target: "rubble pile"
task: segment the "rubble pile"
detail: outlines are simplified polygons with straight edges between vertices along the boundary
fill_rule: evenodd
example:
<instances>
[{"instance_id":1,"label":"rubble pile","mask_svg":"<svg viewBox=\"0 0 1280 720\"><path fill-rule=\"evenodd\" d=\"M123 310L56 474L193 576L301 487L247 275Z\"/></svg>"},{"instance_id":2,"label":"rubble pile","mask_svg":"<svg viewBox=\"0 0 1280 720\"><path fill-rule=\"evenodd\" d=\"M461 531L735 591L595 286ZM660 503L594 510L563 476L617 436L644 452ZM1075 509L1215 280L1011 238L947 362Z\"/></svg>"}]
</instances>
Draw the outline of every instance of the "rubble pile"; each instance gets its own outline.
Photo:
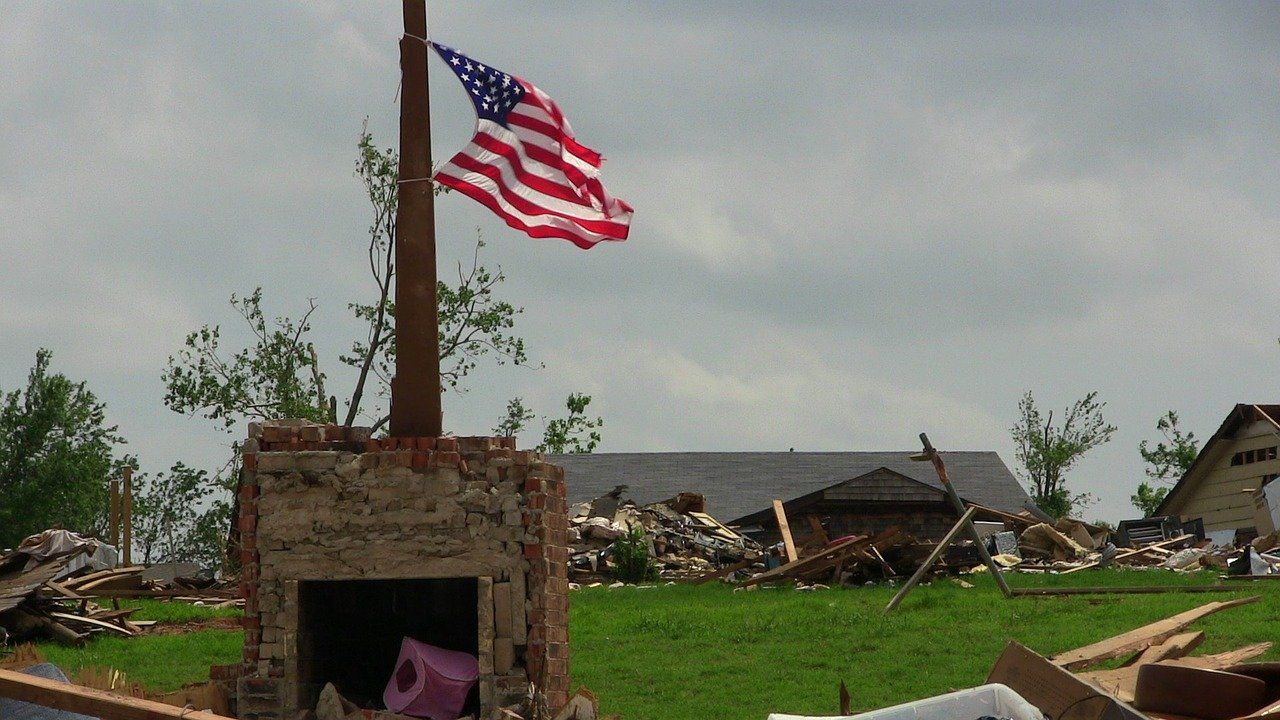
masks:
<instances>
[{"instance_id":1,"label":"rubble pile","mask_svg":"<svg viewBox=\"0 0 1280 720\"><path fill-rule=\"evenodd\" d=\"M1199 523L1180 523L1171 517L1129 521L1128 531L1116 533L1105 527L1068 518L1049 521L1026 512L1014 515L970 504L984 520L973 523L993 561L1001 570L1028 573L1068 574L1101 567L1149 568L1185 572L1207 569L1220 571L1230 578L1250 578L1280 574L1280 552L1272 553L1280 543L1280 533L1273 533L1243 544L1218 544L1206 537ZM933 555L936 543L917 539L892 528L876 536L855 535L830 541L819 531L798 543L797 557L789 562L774 563L782 555L784 543L764 550L765 558L743 577L746 586L769 582L793 582L802 587L810 584L857 585L909 576ZM971 540L961 539L940 553L931 571L935 576L988 572L977 549Z\"/></svg>"},{"instance_id":2,"label":"rubble pile","mask_svg":"<svg viewBox=\"0 0 1280 720\"><path fill-rule=\"evenodd\" d=\"M69 645L82 645L89 636L104 633L129 637L143 632L153 623L128 620L134 609L119 607L118 598L157 597L228 607L242 603L233 589L218 585L211 573L201 573L195 565L174 564L116 567L116 551L107 544L63 530L49 530L25 539L18 548L0 557L0 626L14 642L47 637Z\"/></svg>"},{"instance_id":3,"label":"rubble pile","mask_svg":"<svg viewBox=\"0 0 1280 720\"><path fill-rule=\"evenodd\" d=\"M611 578L613 544L636 528L642 532L661 579L679 581L697 581L717 572L744 569L763 559L764 553L760 544L727 527L706 512L705 497L695 493L682 493L666 501L640 506L624 496L627 486L620 486L606 495L570 507L570 578L577 583L601 582Z\"/></svg>"}]
</instances>

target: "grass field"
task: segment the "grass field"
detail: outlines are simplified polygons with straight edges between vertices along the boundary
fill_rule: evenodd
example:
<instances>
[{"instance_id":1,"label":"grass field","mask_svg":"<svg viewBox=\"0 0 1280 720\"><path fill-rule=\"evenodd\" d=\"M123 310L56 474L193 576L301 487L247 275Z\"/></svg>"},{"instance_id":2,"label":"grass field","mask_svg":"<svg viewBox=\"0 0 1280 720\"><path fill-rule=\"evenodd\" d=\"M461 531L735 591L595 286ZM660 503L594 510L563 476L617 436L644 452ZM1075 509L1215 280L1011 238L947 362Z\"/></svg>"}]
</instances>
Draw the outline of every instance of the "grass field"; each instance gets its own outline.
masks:
<instances>
[{"instance_id":1,"label":"grass field","mask_svg":"<svg viewBox=\"0 0 1280 720\"><path fill-rule=\"evenodd\" d=\"M1045 655L1080 646L1210 601L1258 594L1262 602L1218 613L1192 626L1208 633L1200 654L1266 640L1278 640L1274 622L1280 615L1280 583L1255 582L1230 593L1190 593L1002 599L989 578L978 575L971 590L945 581L916 589L892 616L880 612L895 590L882 587L797 592L786 588L737 593L727 586L673 586L583 589L571 595L572 680L595 691L606 714L619 713L625 720L762 719L770 712L833 714L837 708L837 685L843 679L850 689L855 709L871 709L981 683L1006 641L1014 638ZM238 631L205 631L178 635L98 640L82 651L42 646L50 659L66 666L110 665L159 690L207 678L208 665L237 662L241 649ZM1159 571L1091 571L1063 577L1010 576L1014 587L1106 585L1213 584L1217 576L1207 572L1187 577ZM138 617L179 610L145 607ZM1279 649L1264 659L1280 659Z\"/></svg>"}]
</instances>

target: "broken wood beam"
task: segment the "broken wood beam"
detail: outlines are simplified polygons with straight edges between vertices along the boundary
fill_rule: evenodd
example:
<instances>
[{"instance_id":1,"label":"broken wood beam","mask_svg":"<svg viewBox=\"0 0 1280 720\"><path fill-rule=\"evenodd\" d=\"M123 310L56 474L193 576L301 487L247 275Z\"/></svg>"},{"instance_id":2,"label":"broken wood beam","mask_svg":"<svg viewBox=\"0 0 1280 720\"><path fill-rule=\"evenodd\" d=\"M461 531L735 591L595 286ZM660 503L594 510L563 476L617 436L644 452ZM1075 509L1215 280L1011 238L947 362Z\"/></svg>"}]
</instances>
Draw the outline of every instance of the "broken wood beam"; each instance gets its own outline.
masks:
<instances>
[{"instance_id":1,"label":"broken wood beam","mask_svg":"<svg viewBox=\"0 0 1280 720\"><path fill-rule=\"evenodd\" d=\"M159 720L171 718L175 720L230 720L224 716L122 695L34 676L6 669L0 669L0 696L60 710L88 715L106 720Z\"/></svg>"},{"instance_id":2,"label":"broken wood beam","mask_svg":"<svg viewBox=\"0 0 1280 720\"><path fill-rule=\"evenodd\" d=\"M1143 650L1150 646L1164 642L1195 621L1219 611L1259 601L1260 595L1226 601L1212 602L1098 642L1056 655L1052 660L1055 664L1068 670L1075 670L1130 653Z\"/></svg>"},{"instance_id":3,"label":"broken wood beam","mask_svg":"<svg viewBox=\"0 0 1280 720\"><path fill-rule=\"evenodd\" d=\"M794 562L799 558L789 525L783 504L781 500L776 499L772 501L773 508L779 528L784 547L786 558L788 562Z\"/></svg>"},{"instance_id":4,"label":"broken wood beam","mask_svg":"<svg viewBox=\"0 0 1280 720\"><path fill-rule=\"evenodd\" d=\"M1174 593L1223 592L1233 592L1241 590L1238 586L1218 585L1113 587L1108 586L1090 587L1034 588L1019 588L1011 590L1014 597L1045 596L1088 595L1099 594L1151 594Z\"/></svg>"},{"instance_id":5,"label":"broken wood beam","mask_svg":"<svg viewBox=\"0 0 1280 720\"><path fill-rule=\"evenodd\" d=\"M764 572L747 579L740 585L744 587L782 579L788 579L798 574L828 567L836 562L840 558L867 544L871 540L864 536L858 536L815 554Z\"/></svg>"},{"instance_id":6,"label":"broken wood beam","mask_svg":"<svg viewBox=\"0 0 1280 720\"><path fill-rule=\"evenodd\" d=\"M971 507L964 512L959 520L938 543L925 561L919 566L911 577L895 595L884 609L885 613L891 612L932 567L960 533L966 529L972 527L970 523L977 510Z\"/></svg>"}]
</instances>

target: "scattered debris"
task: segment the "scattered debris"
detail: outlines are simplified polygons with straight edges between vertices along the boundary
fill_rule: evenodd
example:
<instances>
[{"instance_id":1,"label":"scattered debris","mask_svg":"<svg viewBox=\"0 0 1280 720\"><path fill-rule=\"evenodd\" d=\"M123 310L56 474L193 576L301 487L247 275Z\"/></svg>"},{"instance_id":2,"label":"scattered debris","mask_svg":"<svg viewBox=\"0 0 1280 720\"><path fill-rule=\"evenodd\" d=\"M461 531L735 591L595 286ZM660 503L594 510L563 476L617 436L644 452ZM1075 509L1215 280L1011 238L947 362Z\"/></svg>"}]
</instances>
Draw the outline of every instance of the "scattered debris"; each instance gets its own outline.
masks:
<instances>
[{"instance_id":1,"label":"scattered debris","mask_svg":"<svg viewBox=\"0 0 1280 720\"><path fill-rule=\"evenodd\" d=\"M139 566L101 568L100 557L114 558L114 549L104 555L102 543L62 530L49 530L23 540L17 549L0 557L0 624L16 642L38 637L50 637L67 645L81 645L91 634L106 633L128 637L144 632L150 624L128 620L134 609L121 609L116 599L128 597L160 597L225 607L242 605L238 591L229 587L216 587L211 578L168 576L163 572L147 580L147 568Z\"/></svg>"}]
</instances>

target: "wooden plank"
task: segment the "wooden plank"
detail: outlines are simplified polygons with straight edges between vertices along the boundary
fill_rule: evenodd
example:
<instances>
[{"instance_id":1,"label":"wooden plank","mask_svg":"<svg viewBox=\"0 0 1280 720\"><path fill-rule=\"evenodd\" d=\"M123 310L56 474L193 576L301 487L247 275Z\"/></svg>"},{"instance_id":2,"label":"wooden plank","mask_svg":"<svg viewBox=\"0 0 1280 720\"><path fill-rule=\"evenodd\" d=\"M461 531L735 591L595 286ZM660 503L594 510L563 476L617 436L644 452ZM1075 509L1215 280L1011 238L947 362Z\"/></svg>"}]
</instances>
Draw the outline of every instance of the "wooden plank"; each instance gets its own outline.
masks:
<instances>
[{"instance_id":1,"label":"wooden plank","mask_svg":"<svg viewBox=\"0 0 1280 720\"><path fill-rule=\"evenodd\" d=\"M794 562L799 558L788 522L784 508L781 500L775 499L773 502L773 508L777 521L784 545L787 560L789 563Z\"/></svg>"},{"instance_id":2,"label":"wooden plank","mask_svg":"<svg viewBox=\"0 0 1280 720\"><path fill-rule=\"evenodd\" d=\"M864 536L858 536L821 552L761 573L746 580L740 585L744 587L782 579L787 579L800 572L813 570L831 565L840 557L856 548L868 543L869 539Z\"/></svg>"},{"instance_id":3,"label":"wooden plank","mask_svg":"<svg viewBox=\"0 0 1280 720\"><path fill-rule=\"evenodd\" d=\"M747 568L760 560L757 558L745 559L731 565L712 570L696 577L686 580L690 584L698 585L703 584L712 580L722 578L736 571Z\"/></svg>"},{"instance_id":4,"label":"wooden plank","mask_svg":"<svg viewBox=\"0 0 1280 720\"><path fill-rule=\"evenodd\" d=\"M1142 662L1115 669L1079 673L1078 676L1096 684L1125 702L1132 702L1137 681L1137 675ZM1218 654L1194 657L1164 658L1162 662L1209 669L1222 670L1267 652L1271 648L1271 643L1261 643ZM1174 642L1174 637L1161 646L1153 646L1150 650Z\"/></svg>"},{"instance_id":5,"label":"wooden plank","mask_svg":"<svg viewBox=\"0 0 1280 720\"><path fill-rule=\"evenodd\" d=\"M978 510L973 507L969 507L957 522L938 543L925 561L919 566L911 577L895 595L884 609L885 613L891 612L932 567L946 550L959 533L971 526L969 524Z\"/></svg>"},{"instance_id":6,"label":"wooden plank","mask_svg":"<svg viewBox=\"0 0 1280 720\"><path fill-rule=\"evenodd\" d=\"M65 711L84 714L108 720L158 720L168 718L175 720L230 720L224 716L137 698L132 698L104 691L28 675L10 670L0 669L0 696Z\"/></svg>"},{"instance_id":7,"label":"wooden plank","mask_svg":"<svg viewBox=\"0 0 1280 720\"><path fill-rule=\"evenodd\" d=\"M132 637L135 633L119 625L116 625L105 621L62 612L51 612L50 616L61 621L65 624L82 624L117 633L127 637Z\"/></svg>"},{"instance_id":8,"label":"wooden plank","mask_svg":"<svg viewBox=\"0 0 1280 720\"><path fill-rule=\"evenodd\" d=\"M1242 590L1238 586L1218 585L1204 585L1202 586L1158 586L1112 587L1107 586L1093 587L1039 588L1022 588L1012 589L1013 597L1111 594L1150 594L1216 592L1234 592Z\"/></svg>"},{"instance_id":9,"label":"wooden plank","mask_svg":"<svg viewBox=\"0 0 1280 720\"><path fill-rule=\"evenodd\" d=\"M63 585L78 592L84 586L90 583L107 578L121 577L140 574L146 569L140 566L135 567L123 567L98 571L74 578L70 578L62 581Z\"/></svg>"},{"instance_id":10,"label":"wooden plank","mask_svg":"<svg viewBox=\"0 0 1280 720\"><path fill-rule=\"evenodd\" d=\"M1259 601L1259 595L1229 601L1213 602L1084 647L1062 653L1053 658L1054 664L1069 670L1084 668L1099 662L1142 650L1155 644L1162 643L1195 621L1219 611Z\"/></svg>"},{"instance_id":11,"label":"wooden plank","mask_svg":"<svg viewBox=\"0 0 1280 720\"><path fill-rule=\"evenodd\" d=\"M1127 666L1132 666L1172 659L1182 658L1204 642L1205 635L1203 631L1195 632L1178 634L1163 643L1149 647L1143 651L1131 661L1124 664Z\"/></svg>"}]
</instances>

